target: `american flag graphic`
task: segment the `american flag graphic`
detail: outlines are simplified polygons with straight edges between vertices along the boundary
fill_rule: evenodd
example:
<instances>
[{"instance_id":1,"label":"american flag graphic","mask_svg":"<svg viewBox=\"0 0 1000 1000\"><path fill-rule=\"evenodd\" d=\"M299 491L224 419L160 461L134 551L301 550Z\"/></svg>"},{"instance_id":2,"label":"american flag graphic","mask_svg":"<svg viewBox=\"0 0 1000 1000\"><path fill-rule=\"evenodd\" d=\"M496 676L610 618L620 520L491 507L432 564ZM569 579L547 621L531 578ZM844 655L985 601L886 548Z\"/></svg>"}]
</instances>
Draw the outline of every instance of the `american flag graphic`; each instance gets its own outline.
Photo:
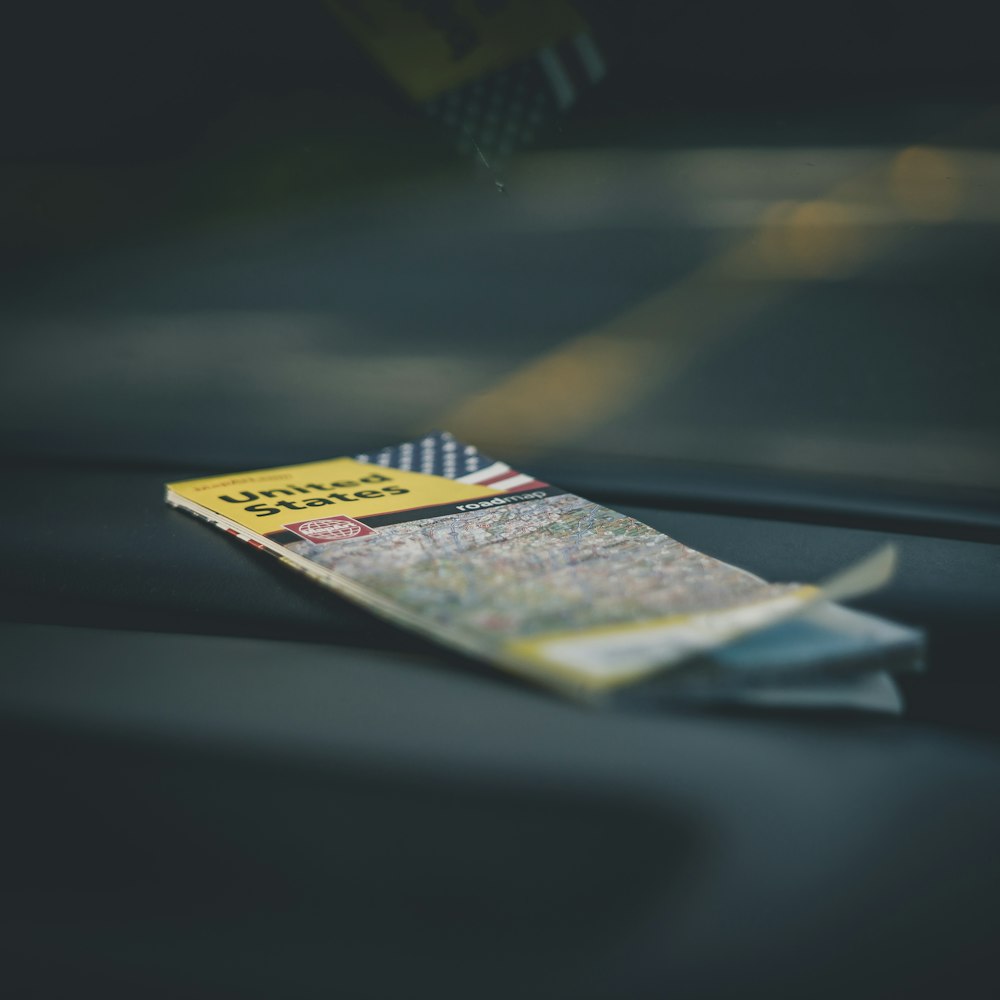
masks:
<instances>
[{"instance_id":1,"label":"american flag graphic","mask_svg":"<svg viewBox=\"0 0 1000 1000\"><path fill-rule=\"evenodd\" d=\"M521 473L504 463L484 454L475 447L459 441L449 432L433 431L415 440L384 448L377 452L354 456L358 461L401 470L439 476L468 484L481 485L490 489L506 491L544 487L548 485L529 475Z\"/></svg>"}]
</instances>

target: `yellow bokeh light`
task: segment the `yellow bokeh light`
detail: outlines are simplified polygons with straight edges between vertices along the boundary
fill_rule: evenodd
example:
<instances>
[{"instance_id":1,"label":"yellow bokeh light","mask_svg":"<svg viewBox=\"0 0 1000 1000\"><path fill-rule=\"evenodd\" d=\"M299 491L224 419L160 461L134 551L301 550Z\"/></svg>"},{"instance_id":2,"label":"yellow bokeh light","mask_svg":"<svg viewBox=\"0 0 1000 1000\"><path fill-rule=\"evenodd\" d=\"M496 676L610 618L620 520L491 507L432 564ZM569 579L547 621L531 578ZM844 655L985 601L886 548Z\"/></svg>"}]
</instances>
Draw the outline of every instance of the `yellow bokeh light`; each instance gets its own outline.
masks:
<instances>
[{"instance_id":1,"label":"yellow bokeh light","mask_svg":"<svg viewBox=\"0 0 1000 1000\"><path fill-rule=\"evenodd\" d=\"M961 200L961 181L957 159L941 149L927 146L912 146L903 150L894 158L890 172L890 188L893 199L912 219L929 222L942 222L951 220L956 216Z\"/></svg>"}]
</instances>

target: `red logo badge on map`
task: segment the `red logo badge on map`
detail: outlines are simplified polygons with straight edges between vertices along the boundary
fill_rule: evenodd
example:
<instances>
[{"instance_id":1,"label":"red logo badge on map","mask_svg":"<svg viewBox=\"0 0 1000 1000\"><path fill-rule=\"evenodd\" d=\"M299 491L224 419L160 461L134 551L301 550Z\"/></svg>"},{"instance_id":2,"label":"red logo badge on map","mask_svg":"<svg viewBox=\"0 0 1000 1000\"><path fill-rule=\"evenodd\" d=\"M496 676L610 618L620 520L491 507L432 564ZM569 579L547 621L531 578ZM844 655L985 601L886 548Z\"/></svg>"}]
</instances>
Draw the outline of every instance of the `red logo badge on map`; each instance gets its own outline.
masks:
<instances>
[{"instance_id":1,"label":"red logo badge on map","mask_svg":"<svg viewBox=\"0 0 1000 1000\"><path fill-rule=\"evenodd\" d=\"M338 515L329 517L284 525L284 528L315 544L320 544L374 534L374 530L361 522L345 515Z\"/></svg>"}]
</instances>

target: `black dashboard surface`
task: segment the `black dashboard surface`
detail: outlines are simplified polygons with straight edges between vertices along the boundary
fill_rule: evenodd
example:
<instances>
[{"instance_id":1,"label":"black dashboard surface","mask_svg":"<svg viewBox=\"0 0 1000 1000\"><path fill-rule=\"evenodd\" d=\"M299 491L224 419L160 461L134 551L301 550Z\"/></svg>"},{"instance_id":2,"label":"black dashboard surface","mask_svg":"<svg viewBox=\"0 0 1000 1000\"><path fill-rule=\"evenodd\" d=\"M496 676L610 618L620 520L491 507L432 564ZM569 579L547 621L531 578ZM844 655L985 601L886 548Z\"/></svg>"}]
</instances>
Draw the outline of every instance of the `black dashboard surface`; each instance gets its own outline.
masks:
<instances>
[{"instance_id":1,"label":"black dashboard surface","mask_svg":"<svg viewBox=\"0 0 1000 1000\"><path fill-rule=\"evenodd\" d=\"M939 995L960 977L987 996L1000 895L1000 814L995 663L999 546L986 542L645 507L627 511L697 547L773 578L817 579L890 538L900 547L900 573L864 606L928 630L931 671L908 682L905 718L679 711L640 715L572 707L382 622L290 573L266 556L162 504L162 484L174 471L44 467L36 463L21 475L38 489L32 517L4 538L5 668L0 681L7 842L3 915L7 975L41 996L59 995L80 978L109 995L183 996L660 996L667 986L681 996Z\"/></svg>"}]
</instances>

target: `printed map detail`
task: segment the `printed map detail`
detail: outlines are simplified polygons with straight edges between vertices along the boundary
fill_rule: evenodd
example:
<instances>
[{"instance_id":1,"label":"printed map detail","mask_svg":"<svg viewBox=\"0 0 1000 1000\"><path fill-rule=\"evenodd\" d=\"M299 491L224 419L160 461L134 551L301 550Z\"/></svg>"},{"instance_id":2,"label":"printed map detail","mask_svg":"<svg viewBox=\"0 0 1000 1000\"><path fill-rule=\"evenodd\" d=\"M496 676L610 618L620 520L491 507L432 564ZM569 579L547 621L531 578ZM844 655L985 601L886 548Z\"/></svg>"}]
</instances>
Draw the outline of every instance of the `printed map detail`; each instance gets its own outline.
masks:
<instances>
[{"instance_id":1,"label":"printed map detail","mask_svg":"<svg viewBox=\"0 0 1000 1000\"><path fill-rule=\"evenodd\" d=\"M589 629L675 615L719 610L788 593L790 585L769 585L753 575L698 552L629 517L573 495L560 495L509 506L396 524L379 528L376 552L371 538L348 539L326 547L295 540L287 549L363 585L442 627L465 632L490 645L560 630Z\"/></svg>"}]
</instances>

